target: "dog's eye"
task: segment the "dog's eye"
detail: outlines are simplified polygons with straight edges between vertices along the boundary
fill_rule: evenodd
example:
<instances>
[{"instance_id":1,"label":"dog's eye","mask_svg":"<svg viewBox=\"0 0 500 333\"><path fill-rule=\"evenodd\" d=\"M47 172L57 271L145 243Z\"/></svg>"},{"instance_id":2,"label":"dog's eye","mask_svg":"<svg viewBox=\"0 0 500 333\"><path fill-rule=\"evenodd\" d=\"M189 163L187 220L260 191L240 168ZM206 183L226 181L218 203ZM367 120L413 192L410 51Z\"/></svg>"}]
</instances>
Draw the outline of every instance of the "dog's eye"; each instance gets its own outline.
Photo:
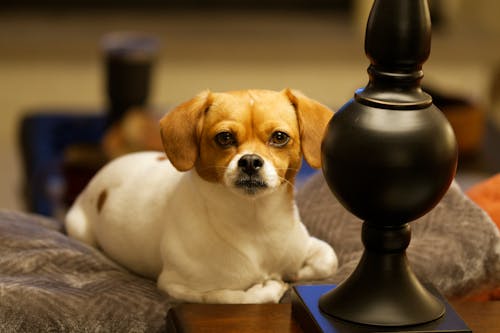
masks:
<instances>
[{"instance_id":1,"label":"dog's eye","mask_svg":"<svg viewBox=\"0 0 500 333\"><path fill-rule=\"evenodd\" d=\"M227 147L236 145L237 142L234 136L231 132L220 132L215 136L215 140L217 144L224 148Z\"/></svg>"},{"instance_id":2,"label":"dog's eye","mask_svg":"<svg viewBox=\"0 0 500 333\"><path fill-rule=\"evenodd\" d=\"M271 145L275 147L283 147L288 143L290 139L289 135L284 132L280 131L277 131L273 133L270 139L270 145Z\"/></svg>"}]
</instances>

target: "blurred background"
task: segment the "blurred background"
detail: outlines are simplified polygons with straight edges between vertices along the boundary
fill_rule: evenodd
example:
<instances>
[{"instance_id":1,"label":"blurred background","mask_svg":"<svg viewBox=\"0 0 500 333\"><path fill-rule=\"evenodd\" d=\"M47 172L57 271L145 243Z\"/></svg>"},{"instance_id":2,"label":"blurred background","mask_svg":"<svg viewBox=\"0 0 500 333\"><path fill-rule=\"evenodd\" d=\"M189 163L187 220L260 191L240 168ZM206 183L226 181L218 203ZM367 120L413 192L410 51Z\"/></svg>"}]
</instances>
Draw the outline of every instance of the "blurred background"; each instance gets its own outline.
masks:
<instances>
[{"instance_id":1,"label":"blurred background","mask_svg":"<svg viewBox=\"0 0 500 333\"><path fill-rule=\"evenodd\" d=\"M205 0L71 0L4 0L0 6L0 128L1 174L0 208L35 211L49 215L57 215L57 202L66 195L73 182L84 182L86 175L105 161L124 150L115 144L127 129L113 127L118 119L108 117L113 108L117 113L135 103L147 117L137 122L155 119L170 108L205 89L216 91L255 88L273 89L296 88L336 110L353 96L354 90L367 83L366 69L369 63L364 54L363 43L366 20L372 0ZM433 35L431 58L424 64L425 84L452 123L459 139L461 154L462 186L466 187L478 180L499 171L500 139L500 41L500 3L494 0L431 0ZM129 66L113 72L110 57L125 55L125 60L148 65L138 74L124 74ZM110 93L121 81L130 85L118 89L144 92L138 102L122 103ZM108 134L108 147L102 151L103 138ZM81 143L86 144L84 149L67 149ZM44 202L37 204L35 197L43 197ZM110 75L114 75L114 82L109 82Z\"/></svg>"}]
</instances>

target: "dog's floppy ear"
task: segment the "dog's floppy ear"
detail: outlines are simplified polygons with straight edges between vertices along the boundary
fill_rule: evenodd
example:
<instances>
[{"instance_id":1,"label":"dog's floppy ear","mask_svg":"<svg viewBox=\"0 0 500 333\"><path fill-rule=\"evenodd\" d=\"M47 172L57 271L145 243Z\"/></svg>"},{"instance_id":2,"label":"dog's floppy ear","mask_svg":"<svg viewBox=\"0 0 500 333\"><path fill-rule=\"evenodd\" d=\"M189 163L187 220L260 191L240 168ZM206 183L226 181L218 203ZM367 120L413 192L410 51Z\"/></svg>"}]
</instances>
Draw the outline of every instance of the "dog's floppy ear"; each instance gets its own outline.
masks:
<instances>
[{"instance_id":1,"label":"dog's floppy ear","mask_svg":"<svg viewBox=\"0 0 500 333\"><path fill-rule=\"evenodd\" d=\"M292 104L295 108L299 125L301 141L301 148L304 156L309 165L314 168L321 168L321 145L326 126L333 115L333 111L318 102L307 97L297 90L286 89L285 93Z\"/></svg>"},{"instance_id":2,"label":"dog's floppy ear","mask_svg":"<svg viewBox=\"0 0 500 333\"><path fill-rule=\"evenodd\" d=\"M204 112L210 105L210 91L207 90L202 92L190 100L181 104L170 111L160 120L160 128L162 141L164 149L170 161L177 170L182 171L186 171L193 168L198 157L199 151L199 133L202 124Z\"/></svg>"}]
</instances>

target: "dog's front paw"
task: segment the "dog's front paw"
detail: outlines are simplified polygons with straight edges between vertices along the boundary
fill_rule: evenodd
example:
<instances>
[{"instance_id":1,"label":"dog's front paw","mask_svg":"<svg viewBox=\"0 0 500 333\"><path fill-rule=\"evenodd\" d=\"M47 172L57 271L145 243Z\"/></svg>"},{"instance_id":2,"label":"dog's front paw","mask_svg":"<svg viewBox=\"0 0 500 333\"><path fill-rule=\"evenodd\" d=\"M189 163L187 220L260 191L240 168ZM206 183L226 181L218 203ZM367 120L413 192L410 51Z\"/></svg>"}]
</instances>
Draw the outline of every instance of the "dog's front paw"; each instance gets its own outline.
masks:
<instances>
[{"instance_id":1,"label":"dog's front paw","mask_svg":"<svg viewBox=\"0 0 500 333\"><path fill-rule=\"evenodd\" d=\"M180 301L199 303L215 303L238 304L276 303L278 303L288 288L287 284L280 280L267 280L264 282L253 285L247 289L217 289L201 291L191 287L173 283L169 283L165 284L160 278L158 286L170 296Z\"/></svg>"},{"instance_id":2,"label":"dog's front paw","mask_svg":"<svg viewBox=\"0 0 500 333\"><path fill-rule=\"evenodd\" d=\"M324 279L334 274L338 267L338 260L334 251L331 246L324 242L315 238L311 238L311 245L305 261L292 280L298 281L303 280L309 280Z\"/></svg>"},{"instance_id":3,"label":"dog's front paw","mask_svg":"<svg viewBox=\"0 0 500 333\"><path fill-rule=\"evenodd\" d=\"M288 288L288 286L285 282L278 280L269 280L255 285L245 291L247 297L247 303L278 303Z\"/></svg>"},{"instance_id":4,"label":"dog's front paw","mask_svg":"<svg viewBox=\"0 0 500 333\"><path fill-rule=\"evenodd\" d=\"M285 282L277 280L267 280L267 281L253 285L249 288L245 290L233 290L225 289L215 290L203 293L202 298L202 303L220 303L243 304L277 303L278 303L289 286Z\"/></svg>"}]
</instances>

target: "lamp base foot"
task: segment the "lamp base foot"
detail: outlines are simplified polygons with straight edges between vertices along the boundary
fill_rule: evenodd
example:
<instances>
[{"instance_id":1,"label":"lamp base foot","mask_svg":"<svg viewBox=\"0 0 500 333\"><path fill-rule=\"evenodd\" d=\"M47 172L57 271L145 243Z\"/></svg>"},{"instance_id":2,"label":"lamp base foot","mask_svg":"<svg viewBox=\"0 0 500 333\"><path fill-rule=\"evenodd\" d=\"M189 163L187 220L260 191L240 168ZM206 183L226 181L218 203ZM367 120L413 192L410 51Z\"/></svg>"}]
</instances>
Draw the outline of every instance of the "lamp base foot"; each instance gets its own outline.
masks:
<instances>
[{"instance_id":1,"label":"lamp base foot","mask_svg":"<svg viewBox=\"0 0 500 333\"><path fill-rule=\"evenodd\" d=\"M444 298L444 297L432 288L428 288L434 295L442 301L446 308L444 316L434 321L423 324L411 326L389 327L358 324L334 318L322 312L319 308L318 301L322 295L336 287L335 285L303 285L301 286L295 286L292 290L292 314L306 332L319 333L382 333L386 332L407 333L413 332L426 333L448 332L467 333L472 333L465 323Z\"/></svg>"}]
</instances>

